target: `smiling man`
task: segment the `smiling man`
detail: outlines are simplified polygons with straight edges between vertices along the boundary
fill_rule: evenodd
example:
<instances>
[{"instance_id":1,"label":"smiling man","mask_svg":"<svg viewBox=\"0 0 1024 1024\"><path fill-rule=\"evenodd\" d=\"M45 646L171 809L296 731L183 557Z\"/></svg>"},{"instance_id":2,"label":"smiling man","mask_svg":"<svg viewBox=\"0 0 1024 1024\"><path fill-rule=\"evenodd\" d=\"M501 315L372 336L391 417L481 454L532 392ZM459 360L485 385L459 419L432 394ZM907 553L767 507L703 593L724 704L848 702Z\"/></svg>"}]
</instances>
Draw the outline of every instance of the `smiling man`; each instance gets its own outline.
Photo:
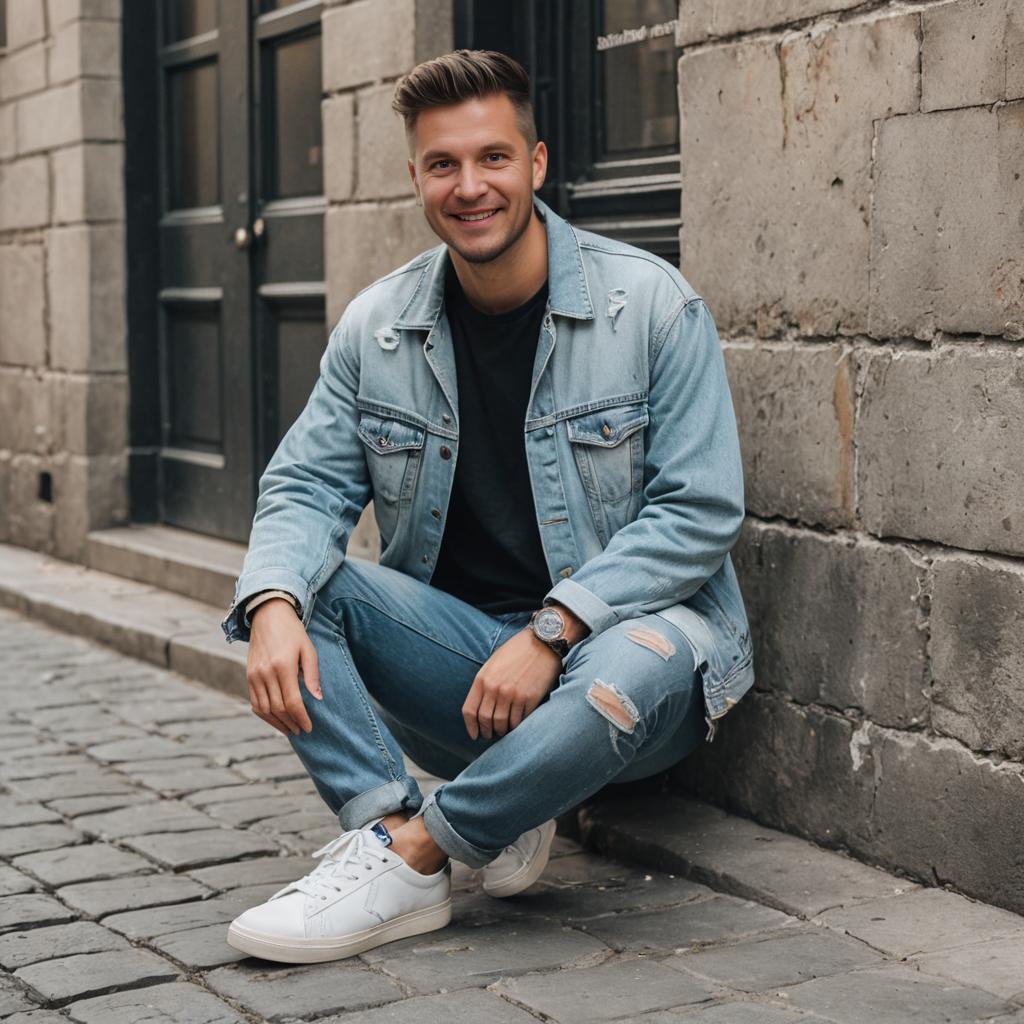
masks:
<instances>
[{"instance_id":1,"label":"smiling man","mask_svg":"<svg viewBox=\"0 0 1024 1024\"><path fill-rule=\"evenodd\" d=\"M706 306L672 265L629 245L573 228L534 196L546 177L547 149L536 136L527 75L514 60L491 51L458 51L418 66L397 84L394 106L405 120L412 187L440 244L358 293L332 331L313 393L264 472L248 553L224 627L229 640L249 640L248 673L252 710L289 739L342 829L311 872L232 921L227 941L253 956L298 963L342 958L395 939L443 927L451 919L450 857L480 869L485 893L506 898L530 886L544 870L557 818L605 785L660 773L693 751L753 683L750 636L729 554L743 521L742 479L735 421L718 336ZM371 498L382 541L379 565L344 558L350 533ZM447 781L424 798L403 757Z\"/></svg>"}]
</instances>

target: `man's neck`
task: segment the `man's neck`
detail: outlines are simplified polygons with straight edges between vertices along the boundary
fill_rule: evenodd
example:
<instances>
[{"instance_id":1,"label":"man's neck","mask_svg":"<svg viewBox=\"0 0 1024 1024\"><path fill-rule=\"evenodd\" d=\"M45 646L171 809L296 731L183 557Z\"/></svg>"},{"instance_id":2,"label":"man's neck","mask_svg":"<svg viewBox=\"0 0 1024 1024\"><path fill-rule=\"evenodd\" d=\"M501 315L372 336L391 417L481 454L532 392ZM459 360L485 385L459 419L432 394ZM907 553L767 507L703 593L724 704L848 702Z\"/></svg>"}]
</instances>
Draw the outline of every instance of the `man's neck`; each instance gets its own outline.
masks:
<instances>
[{"instance_id":1,"label":"man's neck","mask_svg":"<svg viewBox=\"0 0 1024 1024\"><path fill-rule=\"evenodd\" d=\"M540 290L548 276L547 239L544 225L534 209L529 226L515 244L498 258L487 263L469 263L449 247L448 251L464 294L471 304L482 312L493 315L509 311L523 304Z\"/></svg>"}]
</instances>

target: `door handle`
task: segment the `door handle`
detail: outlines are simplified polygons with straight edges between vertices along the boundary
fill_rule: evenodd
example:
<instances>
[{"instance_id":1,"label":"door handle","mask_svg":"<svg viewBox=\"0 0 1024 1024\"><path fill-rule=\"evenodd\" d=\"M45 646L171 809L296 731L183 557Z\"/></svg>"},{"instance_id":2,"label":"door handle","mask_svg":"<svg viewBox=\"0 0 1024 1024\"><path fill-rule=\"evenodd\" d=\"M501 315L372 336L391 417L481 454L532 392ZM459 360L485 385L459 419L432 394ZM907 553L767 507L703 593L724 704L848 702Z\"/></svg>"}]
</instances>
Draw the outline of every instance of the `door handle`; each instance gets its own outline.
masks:
<instances>
[{"instance_id":1,"label":"door handle","mask_svg":"<svg viewBox=\"0 0 1024 1024\"><path fill-rule=\"evenodd\" d=\"M236 248L240 250L248 249L264 235L266 230L265 218L259 217L254 220L251 231L245 227L240 227L235 230L233 238Z\"/></svg>"}]
</instances>

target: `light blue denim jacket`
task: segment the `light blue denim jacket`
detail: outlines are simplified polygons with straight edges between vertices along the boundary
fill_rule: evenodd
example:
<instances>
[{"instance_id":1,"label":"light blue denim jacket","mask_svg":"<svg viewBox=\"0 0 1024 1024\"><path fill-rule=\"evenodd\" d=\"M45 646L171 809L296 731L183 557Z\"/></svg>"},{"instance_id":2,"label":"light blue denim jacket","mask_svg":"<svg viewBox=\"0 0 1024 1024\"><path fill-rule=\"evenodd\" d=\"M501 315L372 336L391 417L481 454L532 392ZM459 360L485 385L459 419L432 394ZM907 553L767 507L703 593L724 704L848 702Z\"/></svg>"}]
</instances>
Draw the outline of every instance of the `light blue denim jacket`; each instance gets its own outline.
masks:
<instances>
[{"instance_id":1,"label":"light blue denim jacket","mask_svg":"<svg viewBox=\"0 0 1024 1024\"><path fill-rule=\"evenodd\" d=\"M537 198L534 202L548 233L549 296L537 350L523 435L537 518L552 587L544 598L567 606L596 634L619 621L655 612L679 628L691 645L702 680L711 740L715 724L753 684L752 650L746 614L729 553L737 539L744 514L742 473L736 424L717 330L706 306L673 265L645 251L571 226ZM381 563L429 583L439 553L459 447L458 399L452 342L443 302L447 247L440 244L366 288L351 301L331 334L308 405L284 437L261 478L249 548L223 628L229 641L249 638L245 602L259 591L278 588L295 596L307 624L319 589L343 561L351 532L371 497L381 540Z\"/></svg>"}]
</instances>

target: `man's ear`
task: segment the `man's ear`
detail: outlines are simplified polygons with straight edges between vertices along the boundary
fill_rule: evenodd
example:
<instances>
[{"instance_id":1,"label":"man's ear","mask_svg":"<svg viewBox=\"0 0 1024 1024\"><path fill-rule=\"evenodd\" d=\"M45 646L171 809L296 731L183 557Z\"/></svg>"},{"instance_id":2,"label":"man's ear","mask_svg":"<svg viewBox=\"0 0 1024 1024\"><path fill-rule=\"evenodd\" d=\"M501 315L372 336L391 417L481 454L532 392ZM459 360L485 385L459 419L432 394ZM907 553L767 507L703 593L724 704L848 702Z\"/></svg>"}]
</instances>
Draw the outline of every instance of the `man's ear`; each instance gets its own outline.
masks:
<instances>
[{"instance_id":1,"label":"man's ear","mask_svg":"<svg viewBox=\"0 0 1024 1024\"><path fill-rule=\"evenodd\" d=\"M416 199L417 205L422 206L422 201L414 163L411 159L407 161L408 170L412 183Z\"/></svg>"},{"instance_id":2,"label":"man's ear","mask_svg":"<svg viewBox=\"0 0 1024 1024\"><path fill-rule=\"evenodd\" d=\"M538 191L543 184L546 177L548 154L545 143L539 140L534 149L532 158L533 172L533 187L534 191Z\"/></svg>"}]
</instances>

